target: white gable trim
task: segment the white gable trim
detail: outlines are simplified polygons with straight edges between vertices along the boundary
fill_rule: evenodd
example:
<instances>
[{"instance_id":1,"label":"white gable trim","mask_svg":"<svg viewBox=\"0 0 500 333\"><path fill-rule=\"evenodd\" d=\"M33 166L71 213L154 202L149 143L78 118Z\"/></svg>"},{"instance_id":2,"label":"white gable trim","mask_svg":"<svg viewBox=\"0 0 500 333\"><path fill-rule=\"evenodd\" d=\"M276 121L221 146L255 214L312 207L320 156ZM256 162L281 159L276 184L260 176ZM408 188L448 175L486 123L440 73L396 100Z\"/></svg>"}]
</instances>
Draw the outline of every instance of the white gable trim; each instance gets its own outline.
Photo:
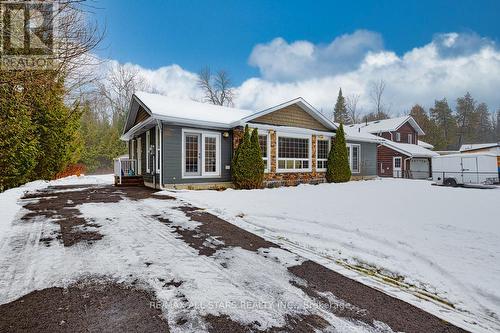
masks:
<instances>
[{"instance_id":1,"label":"white gable trim","mask_svg":"<svg viewBox=\"0 0 500 333\"><path fill-rule=\"evenodd\" d=\"M238 121L231 125L240 126L255 119L284 108L289 106L295 104L299 105L302 109L327 128L334 130L336 130L337 126L307 102L301 97L297 98L289 101L261 111L257 112Z\"/></svg>"},{"instance_id":2,"label":"white gable trim","mask_svg":"<svg viewBox=\"0 0 500 333\"><path fill-rule=\"evenodd\" d=\"M400 124L393 130L396 131L401 127L407 122L409 122L412 127L417 131L418 135L425 135L425 133L412 116L409 116Z\"/></svg>"}]
</instances>

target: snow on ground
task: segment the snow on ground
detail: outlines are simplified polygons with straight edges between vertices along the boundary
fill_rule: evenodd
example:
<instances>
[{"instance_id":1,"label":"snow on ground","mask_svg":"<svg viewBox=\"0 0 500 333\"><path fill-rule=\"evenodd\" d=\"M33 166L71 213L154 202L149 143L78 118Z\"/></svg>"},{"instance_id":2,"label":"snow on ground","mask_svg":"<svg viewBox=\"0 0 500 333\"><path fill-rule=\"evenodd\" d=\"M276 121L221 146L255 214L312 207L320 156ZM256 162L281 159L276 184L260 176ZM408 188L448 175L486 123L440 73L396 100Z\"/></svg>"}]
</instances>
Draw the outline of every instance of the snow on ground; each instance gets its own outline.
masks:
<instances>
[{"instance_id":1,"label":"snow on ground","mask_svg":"<svg viewBox=\"0 0 500 333\"><path fill-rule=\"evenodd\" d=\"M178 191L174 195L200 207L204 207L241 227L280 244L296 252L301 248L301 254L341 260L348 263L381 270L385 275L402 276L405 282L435 294L451 303L461 312L486 327L500 329L500 189L487 190L437 187L426 181L385 179L381 180L353 182L342 184L303 185L296 187L243 191L231 190L221 191ZM417 300L412 299L414 304L446 318L453 315ZM408 300L407 294L397 296ZM384 289L395 291L393 286ZM362 282L367 283L364 276Z\"/></svg>"},{"instance_id":2,"label":"snow on ground","mask_svg":"<svg viewBox=\"0 0 500 333\"><path fill-rule=\"evenodd\" d=\"M84 277L91 276L105 276L115 281L138 284L154 291L162 308L172 331L206 331L205 323L199 317L207 314L227 315L233 320L247 325L257 320L263 329L284 324L286 314L318 313L336 328L331 331L354 332L389 332L388 327L372 328L364 324L337 317L321 308L300 289L289 283L291 276L286 267L300 259L296 255L280 249L269 249L270 254L277 258L276 262L266 259L264 254L236 248L218 250L212 257L200 255L173 232L174 226L195 227L197 222L192 222L183 212L174 208L180 204L175 200L160 200L151 198L139 200L124 199L114 203L87 203L77 206L82 216L100 225L99 231L104 237L92 244L78 243L70 247L64 247L59 241L51 241L47 247L39 240L58 231L60 226L42 217L30 222L19 220L23 212L18 213L9 228L5 241L0 240L0 303L7 303L33 291L55 286L66 286ZM171 220L172 226L158 222L157 215ZM187 319L189 327L180 327L176 323L182 318ZM177 288L166 286L167 281L183 282ZM61 181L66 184L77 179Z\"/></svg>"},{"instance_id":3,"label":"snow on ground","mask_svg":"<svg viewBox=\"0 0 500 333\"><path fill-rule=\"evenodd\" d=\"M0 193L0 240L10 227L12 221L21 208L18 200L23 196L25 192L39 190L52 185L70 185L101 184L112 184L114 180L112 173L108 175L80 176L72 176L50 181L37 180L9 190Z\"/></svg>"}]
</instances>

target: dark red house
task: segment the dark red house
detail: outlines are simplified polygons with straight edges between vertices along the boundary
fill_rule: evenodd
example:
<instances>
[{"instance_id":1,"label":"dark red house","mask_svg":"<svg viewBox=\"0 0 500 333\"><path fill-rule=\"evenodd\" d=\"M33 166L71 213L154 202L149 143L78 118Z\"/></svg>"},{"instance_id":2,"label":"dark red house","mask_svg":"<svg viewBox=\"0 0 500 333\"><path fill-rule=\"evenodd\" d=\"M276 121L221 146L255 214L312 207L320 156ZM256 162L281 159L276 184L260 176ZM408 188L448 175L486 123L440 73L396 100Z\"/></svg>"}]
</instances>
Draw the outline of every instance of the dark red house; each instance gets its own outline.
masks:
<instances>
[{"instance_id":1,"label":"dark red house","mask_svg":"<svg viewBox=\"0 0 500 333\"><path fill-rule=\"evenodd\" d=\"M379 136L384 139L377 149L377 172L380 177L393 177L402 178L425 179L431 177L431 158L439 154L423 147L429 147L430 145L423 142L418 138L426 134L411 116L400 117L352 125L350 127L361 132L368 133Z\"/></svg>"}]
</instances>

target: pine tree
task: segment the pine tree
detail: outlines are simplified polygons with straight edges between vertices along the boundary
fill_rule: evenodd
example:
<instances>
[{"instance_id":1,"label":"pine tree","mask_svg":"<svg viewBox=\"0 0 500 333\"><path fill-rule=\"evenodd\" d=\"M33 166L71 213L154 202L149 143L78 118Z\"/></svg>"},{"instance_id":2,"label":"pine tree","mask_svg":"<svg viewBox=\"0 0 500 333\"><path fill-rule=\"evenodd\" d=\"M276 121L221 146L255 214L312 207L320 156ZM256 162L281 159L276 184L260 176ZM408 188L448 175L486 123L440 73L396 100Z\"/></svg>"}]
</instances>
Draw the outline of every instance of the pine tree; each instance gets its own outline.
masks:
<instances>
[{"instance_id":1,"label":"pine tree","mask_svg":"<svg viewBox=\"0 0 500 333\"><path fill-rule=\"evenodd\" d=\"M434 106L430 110L431 131L427 135L433 138L428 142L434 145L436 150L456 149L456 137L457 127L456 120L445 98L441 100L436 100Z\"/></svg>"},{"instance_id":2,"label":"pine tree","mask_svg":"<svg viewBox=\"0 0 500 333\"><path fill-rule=\"evenodd\" d=\"M486 143L494 141L494 134L493 125L491 122L491 116L488 107L485 103L480 103L477 107L476 111L478 120L478 128L475 134L474 143Z\"/></svg>"},{"instance_id":3,"label":"pine tree","mask_svg":"<svg viewBox=\"0 0 500 333\"><path fill-rule=\"evenodd\" d=\"M233 182L236 188L247 189L253 189L262 187L265 166L262 157L262 155L258 139L258 133L257 129L254 129L251 135L248 125L246 125L243 139L238 146L235 152L232 163L232 170Z\"/></svg>"},{"instance_id":4,"label":"pine tree","mask_svg":"<svg viewBox=\"0 0 500 333\"><path fill-rule=\"evenodd\" d=\"M21 91L17 91L12 85L0 85L0 122L2 130L0 132L0 192L9 188L15 187L25 183L31 180L30 176L35 168L37 155L39 155L38 142L34 125L31 120L31 110L25 102Z\"/></svg>"},{"instance_id":5,"label":"pine tree","mask_svg":"<svg viewBox=\"0 0 500 333\"><path fill-rule=\"evenodd\" d=\"M337 101L334 108L334 121L339 123L348 124L350 123L350 118L349 114L347 110L345 98L343 97L341 88L340 87L338 96Z\"/></svg>"},{"instance_id":6,"label":"pine tree","mask_svg":"<svg viewBox=\"0 0 500 333\"><path fill-rule=\"evenodd\" d=\"M430 123L429 117L426 112L424 108L420 105L419 104L415 104L411 109L409 115L413 117L413 118L422 129L423 131L427 133L429 131Z\"/></svg>"},{"instance_id":7,"label":"pine tree","mask_svg":"<svg viewBox=\"0 0 500 333\"><path fill-rule=\"evenodd\" d=\"M476 111L476 102L468 91L465 96L457 99L456 116L458 127L458 147L465 143L474 143L475 139L475 134L478 128L479 119L478 114Z\"/></svg>"},{"instance_id":8,"label":"pine tree","mask_svg":"<svg viewBox=\"0 0 500 333\"><path fill-rule=\"evenodd\" d=\"M326 177L327 181L331 183L332 182L338 183L343 182L348 182L351 177L351 172L349 164L347 147L345 140L345 136L342 123L337 130L335 137L333 146L329 153L328 157Z\"/></svg>"}]
</instances>

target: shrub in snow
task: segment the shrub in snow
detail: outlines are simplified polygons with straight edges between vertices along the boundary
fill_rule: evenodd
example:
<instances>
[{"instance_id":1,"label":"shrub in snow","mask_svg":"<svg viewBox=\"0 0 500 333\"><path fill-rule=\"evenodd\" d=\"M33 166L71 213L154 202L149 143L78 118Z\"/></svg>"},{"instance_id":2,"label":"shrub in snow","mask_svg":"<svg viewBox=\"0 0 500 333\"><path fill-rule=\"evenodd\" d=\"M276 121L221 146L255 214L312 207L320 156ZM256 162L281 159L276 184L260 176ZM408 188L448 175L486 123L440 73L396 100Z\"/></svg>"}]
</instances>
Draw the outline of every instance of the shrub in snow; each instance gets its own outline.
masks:
<instances>
[{"instance_id":1,"label":"shrub in snow","mask_svg":"<svg viewBox=\"0 0 500 333\"><path fill-rule=\"evenodd\" d=\"M348 155L347 148L345 140L345 136L342 123L341 123L336 133L333 146L329 153L328 157L326 177L327 181L331 183L332 182L338 183L341 182L348 182L351 177L351 172L348 159Z\"/></svg>"},{"instance_id":2,"label":"shrub in snow","mask_svg":"<svg viewBox=\"0 0 500 333\"><path fill-rule=\"evenodd\" d=\"M261 188L263 183L264 169L265 168L258 139L258 133L257 129L254 129L251 135L247 124L246 126L244 136L235 152L232 163L232 172L233 182L236 188L247 189Z\"/></svg>"}]
</instances>

